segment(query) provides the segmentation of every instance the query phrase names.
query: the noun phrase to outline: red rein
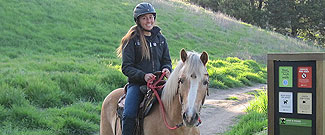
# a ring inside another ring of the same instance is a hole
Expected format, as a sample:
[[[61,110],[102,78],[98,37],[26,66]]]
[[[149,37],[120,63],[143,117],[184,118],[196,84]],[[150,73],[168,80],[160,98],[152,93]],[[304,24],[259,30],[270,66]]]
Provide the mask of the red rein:
[[[182,126],[183,125],[182,123],[177,125],[173,127],[170,127],[166,119],[165,113],[165,109],[163,104],[157,91],[157,89],[160,89],[164,87],[164,85],[160,86],[156,86],[162,79],[165,75],[167,73],[163,72],[159,79],[154,83],[152,82],[156,79],[154,78],[150,79],[147,83],[147,87],[153,90],[154,93],[157,98],[160,105],[161,112],[163,117],[164,122],[167,128],[172,130],[175,129],[176,129]]]
[[[159,86],[156,85],[161,81],[162,81],[162,80],[166,73],[164,72],[163,72],[158,80],[154,83],[152,82],[156,79],[154,78],[150,79],[147,83],[147,87],[153,90],[154,93],[157,98],[160,105],[160,109],[163,117],[164,122],[167,128],[173,130],[178,128],[184,125],[183,124],[183,123],[178,124],[173,127],[169,126],[169,125],[166,119],[165,113],[165,109],[163,104],[157,91],[157,89],[162,89],[164,86],[165,85]],[[199,126],[201,124],[201,120],[199,116],[198,121],[198,122],[196,126]]]

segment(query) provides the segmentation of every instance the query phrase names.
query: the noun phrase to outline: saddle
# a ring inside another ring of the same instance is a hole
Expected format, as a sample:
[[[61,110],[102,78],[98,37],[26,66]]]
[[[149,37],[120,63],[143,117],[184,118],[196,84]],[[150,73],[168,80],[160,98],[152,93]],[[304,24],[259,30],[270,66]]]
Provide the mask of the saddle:
[[[158,101],[153,91],[154,90],[149,89],[146,85],[142,85],[141,87],[140,85],[140,90],[144,95],[144,97],[140,105],[138,115],[136,121],[136,127],[134,135],[143,135],[143,126],[144,118],[149,115],[153,106],[158,103]],[[127,83],[124,87],[124,93],[120,98],[118,101],[117,111],[117,115],[120,119],[121,130],[122,128],[122,121],[124,108],[127,89],[128,84]],[[158,79],[160,78],[161,74],[161,72],[159,72],[155,73],[156,76],[156,80],[154,80],[154,82],[159,81]],[[157,86],[163,86],[166,82],[165,80],[161,80],[161,81],[157,83]],[[163,87],[162,89],[157,89],[158,95],[161,96],[162,91]]]

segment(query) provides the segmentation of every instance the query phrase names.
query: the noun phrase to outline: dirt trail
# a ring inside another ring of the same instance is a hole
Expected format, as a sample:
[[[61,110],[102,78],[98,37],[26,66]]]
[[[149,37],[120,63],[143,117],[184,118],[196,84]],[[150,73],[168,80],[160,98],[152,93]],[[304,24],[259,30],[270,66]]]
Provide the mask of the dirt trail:
[[[230,126],[234,125],[236,121],[235,121],[237,116],[240,115],[245,114],[244,109],[249,105],[249,101],[253,99],[254,97],[253,95],[247,94],[245,93],[259,89],[266,88],[266,84],[260,84],[249,87],[244,87],[224,90],[220,89],[214,89],[210,88],[209,90],[209,94],[201,111],[201,116],[202,124],[200,125],[200,129],[201,135],[220,135],[229,130]],[[229,97],[236,97],[239,99],[237,100],[227,100],[225,99]]]

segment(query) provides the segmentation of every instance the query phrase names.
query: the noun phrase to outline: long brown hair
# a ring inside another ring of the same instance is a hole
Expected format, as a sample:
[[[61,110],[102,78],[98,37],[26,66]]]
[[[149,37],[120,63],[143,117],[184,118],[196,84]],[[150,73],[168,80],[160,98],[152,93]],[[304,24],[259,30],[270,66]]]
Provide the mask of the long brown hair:
[[[118,57],[122,57],[122,54],[123,48],[127,46],[129,41],[135,36],[138,35],[140,36],[140,40],[141,50],[142,60],[143,58],[150,59],[150,53],[148,45],[145,38],[144,33],[137,20],[137,25],[132,26],[127,33],[121,40],[119,47],[116,49],[117,55]]]

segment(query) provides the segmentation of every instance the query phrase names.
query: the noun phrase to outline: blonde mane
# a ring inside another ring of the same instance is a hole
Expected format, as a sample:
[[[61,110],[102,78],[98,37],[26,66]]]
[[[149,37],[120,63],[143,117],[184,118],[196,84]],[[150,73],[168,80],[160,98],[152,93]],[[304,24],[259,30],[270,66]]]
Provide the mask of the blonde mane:
[[[183,61],[179,61],[176,67],[171,74],[167,81],[163,90],[162,96],[162,101],[165,107],[166,108],[167,108],[172,105],[172,100],[173,102],[174,97],[177,93],[178,85],[178,81],[180,74],[184,73],[185,77],[189,77],[193,72],[197,73],[198,76],[196,76],[200,78],[204,76],[200,76],[208,73],[207,72],[206,68],[203,64],[198,53],[194,52],[187,52],[188,56],[186,62],[185,60],[185,64]]]
[[[179,61],[176,67],[171,74],[167,81],[163,90],[162,96],[162,100],[165,107],[169,106],[171,103],[174,96],[175,94],[176,96],[178,85],[178,75],[184,64],[182,61]]]

